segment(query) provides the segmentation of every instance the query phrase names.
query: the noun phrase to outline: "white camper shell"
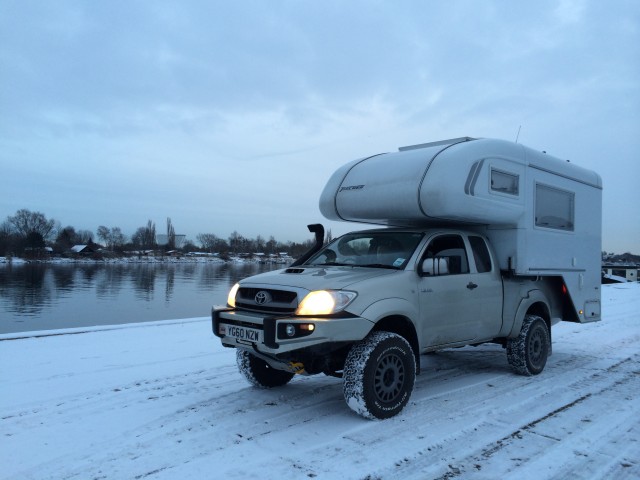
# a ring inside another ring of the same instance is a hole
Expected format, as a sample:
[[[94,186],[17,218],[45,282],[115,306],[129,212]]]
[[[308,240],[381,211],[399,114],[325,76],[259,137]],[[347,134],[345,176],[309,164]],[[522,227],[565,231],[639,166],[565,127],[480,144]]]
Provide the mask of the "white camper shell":
[[[572,301],[574,312],[567,312],[563,319],[584,322],[600,321],[601,196],[602,184],[600,176],[594,172],[516,143],[499,140],[462,138],[401,148],[398,152],[375,155],[353,161],[338,169],[329,180],[320,198],[320,210],[327,219],[405,227],[455,226],[480,232],[490,239],[496,254],[499,267],[506,273],[518,276],[561,276]]]

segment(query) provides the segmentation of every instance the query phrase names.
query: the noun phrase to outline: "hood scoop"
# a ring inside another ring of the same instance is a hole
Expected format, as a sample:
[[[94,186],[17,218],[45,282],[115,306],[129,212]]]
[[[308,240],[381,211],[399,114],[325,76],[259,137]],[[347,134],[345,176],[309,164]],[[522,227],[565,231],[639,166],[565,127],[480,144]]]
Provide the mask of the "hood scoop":
[[[287,268],[284,273],[299,274],[304,272],[306,270],[302,268]]]

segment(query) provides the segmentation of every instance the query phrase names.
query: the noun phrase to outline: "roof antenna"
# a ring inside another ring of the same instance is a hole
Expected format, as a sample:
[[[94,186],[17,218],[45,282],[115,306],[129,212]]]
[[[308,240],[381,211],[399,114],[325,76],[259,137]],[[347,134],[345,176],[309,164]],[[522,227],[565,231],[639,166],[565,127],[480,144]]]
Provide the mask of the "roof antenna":
[[[517,135],[515,141],[515,143],[518,143],[518,140],[521,128],[521,124],[518,129]]]

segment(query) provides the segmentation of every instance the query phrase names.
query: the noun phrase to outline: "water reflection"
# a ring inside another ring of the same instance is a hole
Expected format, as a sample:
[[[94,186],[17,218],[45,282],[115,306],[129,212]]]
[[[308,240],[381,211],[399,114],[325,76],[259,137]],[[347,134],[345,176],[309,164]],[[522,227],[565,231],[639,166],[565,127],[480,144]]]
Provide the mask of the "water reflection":
[[[34,268],[25,269],[21,268],[13,268],[0,269],[0,298],[7,298],[11,309],[19,313],[24,316],[33,316],[39,314],[43,306],[51,302],[52,292],[52,282],[51,278],[47,279],[47,268],[41,265],[34,265]]]
[[[97,298],[106,299],[117,297],[124,283],[126,266],[117,264],[115,265],[110,265],[104,266],[103,273],[96,280],[95,286]]]
[[[41,264],[7,265],[0,267],[0,333],[59,328],[206,316],[210,311],[211,305],[225,303],[228,290],[232,284],[245,277],[277,268],[271,265],[193,263],[177,264],[89,264],[71,265]]]

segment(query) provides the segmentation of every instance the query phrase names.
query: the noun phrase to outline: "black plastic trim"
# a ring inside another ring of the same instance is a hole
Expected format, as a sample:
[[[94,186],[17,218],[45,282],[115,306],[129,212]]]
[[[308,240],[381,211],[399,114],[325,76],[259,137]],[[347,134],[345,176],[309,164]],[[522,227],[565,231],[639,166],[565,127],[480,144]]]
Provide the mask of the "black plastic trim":
[[[276,349],[280,348],[276,341],[276,323],[277,317],[268,317],[263,319],[263,325],[264,333],[263,331],[264,339],[264,345],[270,348]]]
[[[220,309],[212,308],[212,330],[214,335],[222,339],[222,335],[219,334],[219,326],[220,322],[219,313],[224,312],[232,311],[234,309],[230,308]]]
[[[304,254],[289,266],[291,267],[295,267],[300,265],[310,258],[322,248],[324,243],[324,234],[325,230],[322,224],[311,224],[307,226],[309,231],[315,234],[315,244],[311,248],[311,249]]]

